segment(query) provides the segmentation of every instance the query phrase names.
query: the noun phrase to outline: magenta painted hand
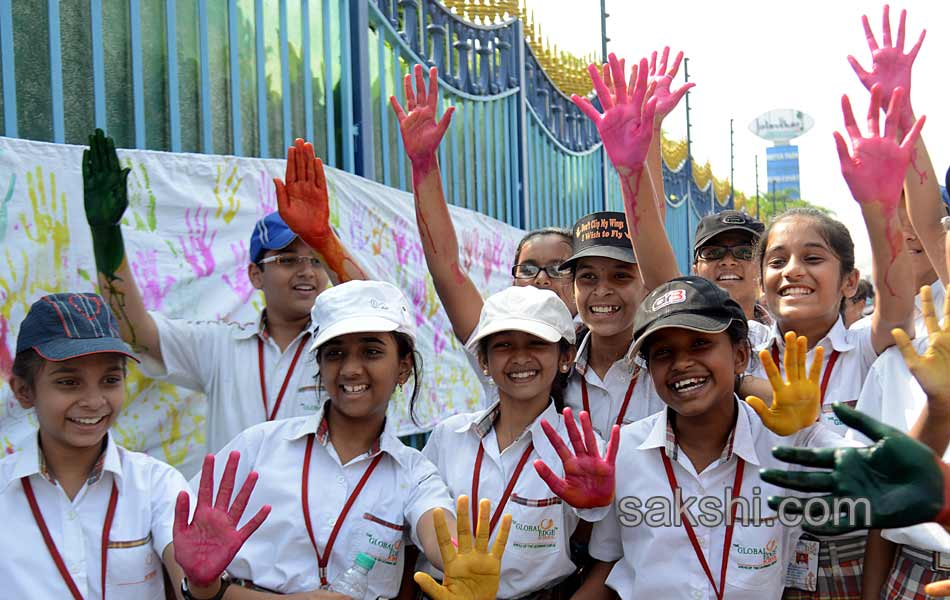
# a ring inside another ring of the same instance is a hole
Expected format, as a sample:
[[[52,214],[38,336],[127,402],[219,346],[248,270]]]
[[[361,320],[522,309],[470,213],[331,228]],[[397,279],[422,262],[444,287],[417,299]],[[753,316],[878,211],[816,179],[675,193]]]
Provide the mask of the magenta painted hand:
[[[572,100],[584,114],[594,122],[613,165],[623,177],[641,170],[646,160],[653,133],[653,125],[657,102],[657,97],[645,101],[648,86],[647,79],[648,72],[646,59],[641,59],[632,89],[628,89],[623,66],[612,52],[609,59],[613,91],[608,88],[595,65],[590,65],[588,70],[599,99],[605,112],[601,115],[588,99],[573,95]]]
[[[236,529],[258,478],[257,472],[251,471],[230,507],[240,453],[232,450],[224,470],[215,503],[212,507],[211,500],[213,492],[214,456],[209,454],[204,460],[196,508],[191,523],[188,522],[189,510],[189,494],[185,491],[180,492],[177,500],[173,530],[173,539],[176,561],[181,566],[189,581],[198,586],[207,586],[219,577],[244,543],[265,520],[272,508],[266,504],[242,528]]]
[[[869,24],[867,16],[861,16],[872,59],[871,72],[865,71],[854,57],[849,55],[848,60],[864,86],[870,91],[876,83],[881,86],[882,106],[889,104],[893,93],[897,88],[903,88],[907,99],[901,118],[900,125],[905,133],[912,125],[912,112],[910,101],[912,67],[926,34],[926,30],[922,30],[918,40],[908,53],[904,54],[906,10],[901,10],[896,44],[892,44],[889,16],[889,6],[885,4],[883,12],[883,46],[879,47]]]
[[[695,83],[685,83],[673,92],[671,88],[684,55],[682,51],[678,52],[671,68],[667,70],[670,49],[667,45],[663,50],[659,65],[657,63],[657,51],[653,52],[651,56],[649,78],[649,88],[652,92],[648,91],[647,99],[656,98],[655,127],[658,128],[663,120],[678,104],[687,91],[695,86]]]
[[[542,460],[535,460],[534,465],[539,475],[556,495],[573,507],[578,508],[595,508],[609,505],[614,495],[615,464],[619,443],[619,426],[613,426],[605,457],[601,458],[589,415],[586,411],[581,411],[580,418],[584,434],[583,441],[574,421],[571,409],[566,407],[562,413],[575,454],[573,454],[550,424],[544,419],[541,424],[546,435],[562,461],[565,475],[563,479],[558,477]]]
[[[213,232],[208,237],[208,208],[202,213],[202,208],[197,208],[192,216],[190,209],[186,209],[185,219],[188,230],[188,236],[187,241],[179,235],[179,241],[186,260],[193,270],[197,278],[207,277],[215,270],[215,260],[211,248],[217,232]]]
[[[13,356],[11,356],[10,347],[8,339],[9,329],[9,324],[6,318],[0,315],[0,375],[5,381],[9,381],[12,375]]]
[[[143,301],[147,310],[161,311],[164,299],[175,282],[174,277],[167,275],[163,278],[158,274],[157,257],[157,250],[139,251],[136,254],[135,260],[132,264],[133,273],[141,289]]]
[[[242,303],[246,303],[254,291],[254,287],[249,280],[247,272],[247,266],[249,262],[249,255],[244,240],[237,242],[232,242],[230,246],[234,259],[235,266],[232,274],[223,274],[222,279],[238,297]]]
[[[856,124],[850,102],[846,95],[841,98],[846,129],[851,139],[853,155],[849,154],[847,145],[839,131],[834,133],[842,172],[854,198],[860,205],[881,204],[885,215],[890,216],[898,207],[905,173],[912,157],[913,149],[926,118],[922,117],[914,123],[902,142],[898,138],[898,123],[905,100],[903,88],[897,88],[892,95],[886,115],[884,134],[880,134],[880,122],[881,88],[879,83],[872,87],[868,117],[869,137],[863,137]]]
[[[399,124],[406,153],[414,166],[424,166],[430,163],[450,123],[454,107],[448,107],[438,122],[436,122],[436,113],[438,106],[438,88],[437,69],[433,66],[429,71],[429,89],[427,93],[423,75],[423,66],[417,64],[414,68],[416,83],[416,93],[412,89],[412,76],[408,73],[404,79],[406,102],[406,110],[401,106],[394,96],[390,96],[390,102]]]

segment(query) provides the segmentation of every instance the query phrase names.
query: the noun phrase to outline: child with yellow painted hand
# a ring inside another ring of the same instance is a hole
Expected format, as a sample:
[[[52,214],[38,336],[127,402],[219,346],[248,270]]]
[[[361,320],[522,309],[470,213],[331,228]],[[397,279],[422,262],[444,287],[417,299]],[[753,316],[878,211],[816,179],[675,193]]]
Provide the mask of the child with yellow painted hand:
[[[507,541],[512,519],[510,514],[503,515],[499,532],[489,552],[491,502],[483,498],[479,504],[478,523],[473,545],[472,534],[469,525],[469,500],[467,495],[460,495],[457,500],[457,524],[458,540],[452,540],[443,510],[437,508],[433,514],[435,529],[444,566],[444,579],[441,586],[427,573],[417,572],[413,578],[428,596],[436,600],[494,600],[499,586],[502,559]]]
[[[757,413],[767,428],[781,436],[791,435],[815,423],[820,415],[821,399],[820,377],[824,349],[820,346],[816,348],[810,369],[806,372],[807,340],[806,336],[797,336],[793,330],[784,335],[786,345],[784,360],[786,380],[784,380],[770,352],[764,349],[758,353],[773,391],[773,399],[770,407],[758,396],[747,396],[746,401]]]

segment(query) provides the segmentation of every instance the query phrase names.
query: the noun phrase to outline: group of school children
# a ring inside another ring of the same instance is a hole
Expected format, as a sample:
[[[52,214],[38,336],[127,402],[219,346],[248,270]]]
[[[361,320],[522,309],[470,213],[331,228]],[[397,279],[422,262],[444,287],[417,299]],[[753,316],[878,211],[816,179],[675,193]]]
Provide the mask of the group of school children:
[[[590,73],[601,109],[576,96],[578,107],[594,121],[622,184],[625,211],[587,214],[571,230],[547,229],[527,233],[514,256],[513,286],[485,298],[460,266],[458,241],[444,195],[437,151],[453,109],[439,116],[436,69],[405,77],[405,107],[391,99],[412,170],[417,223],[429,272],[458,339],[463,342],[490,398],[485,410],[448,417],[435,427],[421,453],[401,443],[385,416],[396,387],[411,386],[411,414],[423,366],[415,347],[415,323],[404,293],[389,283],[370,280],[330,227],[323,164],[301,139],[289,150],[285,178],[276,180],[279,211],[260,219],[250,237],[249,280],[264,293],[266,308],[252,325],[174,320],[146,310],[125,253],[120,223],[127,206],[126,177],[111,140],[97,131],[83,157],[84,194],[101,294],[63,292],[38,299],[20,325],[11,385],[22,406],[35,409],[39,432],[19,453],[0,459],[2,598],[144,599],[345,598],[331,586],[361,552],[374,557],[365,598],[440,598],[811,599],[926,598],[924,586],[950,577],[950,499],[950,479],[941,458],[950,437],[950,320],[938,325],[948,272],[941,194],[909,100],[909,79],[889,75],[885,52],[903,54],[904,14],[893,46],[885,8],[885,46],[879,49],[869,28],[874,69],[855,68],[871,92],[868,136],[859,132],[846,97],[842,103],[852,150],[836,135],[843,174],[862,213],[873,251],[874,314],[846,328],[840,314],[859,283],[848,228],[818,210],[790,210],[766,226],[742,212],[726,211],[704,217],[696,230],[692,276],[680,274],[666,232],[658,130],[690,85],[670,89],[683,54],[642,60],[630,74],[617,58]],[[126,364],[131,358],[147,374],[207,395],[207,458],[191,483],[165,463],[118,446],[109,431],[123,405]],[[861,523],[819,520],[811,511],[838,497],[870,499]],[[802,499],[827,494],[804,508],[808,532],[782,518],[785,487]]]

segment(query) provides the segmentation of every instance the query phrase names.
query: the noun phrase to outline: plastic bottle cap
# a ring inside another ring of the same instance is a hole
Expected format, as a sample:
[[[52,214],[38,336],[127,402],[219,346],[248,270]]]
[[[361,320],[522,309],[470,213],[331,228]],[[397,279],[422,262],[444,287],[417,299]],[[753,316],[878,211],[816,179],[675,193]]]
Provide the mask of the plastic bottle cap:
[[[354,562],[359,566],[367,570],[372,569],[375,563],[375,559],[371,556],[364,553],[358,553]]]

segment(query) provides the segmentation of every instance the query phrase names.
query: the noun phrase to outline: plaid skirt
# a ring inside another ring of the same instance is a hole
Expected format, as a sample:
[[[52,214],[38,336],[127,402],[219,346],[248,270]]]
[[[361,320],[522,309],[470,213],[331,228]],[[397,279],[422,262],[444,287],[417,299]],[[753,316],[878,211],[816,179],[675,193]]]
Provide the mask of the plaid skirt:
[[[783,595],[783,600],[861,600],[861,586],[863,561],[867,535],[833,540],[821,539],[818,561],[817,583],[815,592],[806,591],[787,587]]]
[[[936,597],[925,594],[924,589],[926,585],[935,581],[950,579],[950,570],[934,570],[933,553],[906,546],[901,546],[896,554],[889,576],[881,592],[880,600],[930,600]]]

